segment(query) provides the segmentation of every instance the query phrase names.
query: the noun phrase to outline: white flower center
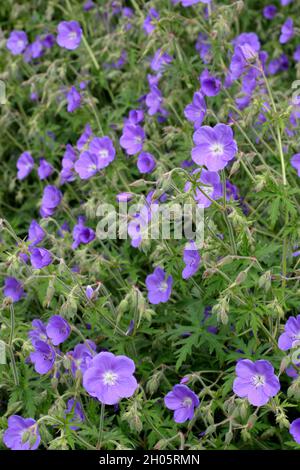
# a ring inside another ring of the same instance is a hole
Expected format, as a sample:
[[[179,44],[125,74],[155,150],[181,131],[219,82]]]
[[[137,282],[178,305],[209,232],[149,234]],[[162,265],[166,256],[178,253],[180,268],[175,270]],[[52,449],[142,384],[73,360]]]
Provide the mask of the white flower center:
[[[68,38],[71,40],[72,40],[76,39],[77,35],[76,32],[71,32],[68,34]]]
[[[192,404],[192,399],[188,397],[184,398],[184,399],[182,403],[184,407],[190,407]]]
[[[222,155],[224,151],[224,147],[223,145],[219,143],[216,143],[212,145],[210,149],[211,149],[212,153],[216,156]]]
[[[253,384],[255,387],[259,387],[265,385],[265,376],[261,375],[258,374],[258,375],[253,376],[252,379]]]
[[[212,194],[214,190],[213,186],[209,185],[205,185],[207,186],[203,186],[202,189],[204,193],[208,196],[212,196]]]
[[[23,40],[18,40],[17,43],[18,48],[19,47],[23,47],[24,43]]]
[[[98,154],[100,158],[107,158],[108,156],[108,151],[104,149],[102,150],[100,150]]]
[[[118,376],[117,374],[111,371],[108,371],[104,373],[102,377],[104,385],[108,385],[112,386],[115,385],[117,380]]]
[[[166,291],[168,287],[168,285],[166,281],[162,281],[164,282],[161,282],[159,287],[159,291],[163,293],[166,292]]]
[[[90,172],[91,171],[96,171],[97,169],[97,168],[96,164],[90,164],[88,168]]]

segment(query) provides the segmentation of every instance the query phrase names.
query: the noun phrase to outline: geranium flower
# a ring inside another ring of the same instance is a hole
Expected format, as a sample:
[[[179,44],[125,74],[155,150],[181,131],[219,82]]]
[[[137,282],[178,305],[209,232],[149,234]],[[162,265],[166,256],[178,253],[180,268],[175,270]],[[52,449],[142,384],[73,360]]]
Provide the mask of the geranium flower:
[[[160,267],[155,267],[154,272],[146,277],[146,286],[148,290],[148,299],[151,304],[155,304],[164,303],[168,301],[170,297],[172,289],[173,279],[170,274],[167,278],[165,271]]]
[[[300,345],[300,315],[296,316],[298,317],[290,317],[285,324],[284,333],[281,334],[278,340],[278,345],[280,349],[284,351],[295,347]]]
[[[44,188],[43,196],[40,211],[41,216],[44,217],[48,217],[52,215],[55,211],[55,210],[60,203],[62,198],[62,194],[60,190],[54,186],[50,185]]]
[[[293,437],[295,441],[299,444],[300,444],[300,418],[297,418],[291,423],[289,431],[290,433]]]
[[[52,255],[47,249],[43,248],[33,247],[35,248],[30,248],[30,258],[31,264],[34,269],[42,269],[42,268],[47,266],[52,263],[53,260]]]
[[[69,420],[69,422],[77,424],[81,422],[85,421],[85,418],[83,410],[80,402],[75,400],[74,398],[70,398],[67,403],[67,407],[65,412],[65,416],[68,417],[73,416]],[[76,425],[72,425],[71,427],[70,425],[70,429],[75,431],[80,428]]]
[[[45,238],[46,234],[42,227],[33,219],[29,227],[28,234],[28,241],[30,242],[30,246],[34,246],[38,244]]]
[[[54,346],[57,346],[62,343],[70,336],[71,332],[71,328],[67,321],[65,319],[58,315],[53,315],[50,319],[46,327],[46,332],[48,337],[51,341]]]
[[[123,133],[120,139],[120,143],[121,147],[125,150],[128,155],[134,155],[142,150],[145,137],[145,133],[142,127],[138,125],[129,124],[124,126]]]
[[[20,300],[25,294],[23,287],[20,281],[13,277],[6,277],[4,283],[4,287],[3,292],[5,297],[7,297],[11,298],[13,302],[16,302]]]
[[[113,405],[117,403],[123,398],[128,398],[133,395],[138,386],[137,382],[134,376],[135,368],[134,362],[126,356],[121,355],[117,356],[109,352],[101,352],[94,357],[91,362],[89,367],[83,375],[83,386],[90,395],[97,398],[101,403],[109,405]]]
[[[153,155],[147,152],[141,152],[139,156],[138,155],[137,165],[139,172],[143,174],[152,172],[156,166],[156,163],[154,158]]]
[[[290,41],[290,40],[294,35],[293,19],[292,18],[288,18],[283,25],[281,29],[281,33],[279,41],[282,44],[284,44]]]
[[[67,353],[67,357],[69,357],[71,361],[71,371],[74,378],[78,369],[82,374],[87,370],[90,364],[92,359],[96,353],[96,346],[94,342],[88,339],[85,343],[81,343],[76,345],[73,350]]]
[[[41,440],[37,423],[34,419],[28,418],[26,419],[17,415],[13,415],[8,418],[8,429],[4,432],[3,437],[3,441],[6,446],[12,450],[36,450],[39,445]]]
[[[38,175],[40,180],[43,180],[51,176],[54,170],[52,165],[43,158],[40,159],[40,164],[38,170]]]
[[[196,145],[192,150],[192,160],[199,165],[205,165],[209,171],[217,171],[226,167],[229,161],[233,159],[238,150],[236,142],[233,138],[233,132],[230,126],[223,124],[218,124],[213,128],[206,126],[200,127],[194,134],[193,139]]]
[[[59,24],[57,29],[58,33],[57,38],[57,43],[60,47],[65,48],[71,50],[77,49],[80,44],[82,35],[82,30],[80,24],[76,21],[64,21]]]
[[[183,254],[183,260],[185,264],[185,267],[182,272],[182,277],[183,279],[187,279],[191,277],[198,271],[200,264],[201,258],[198,250],[196,245],[194,241],[191,241],[185,246]]]
[[[89,147],[89,152],[96,156],[98,160],[97,165],[98,171],[106,167],[114,160],[116,152],[112,141],[109,137],[105,136],[101,138],[96,137],[91,140]]]
[[[54,349],[48,343],[41,341],[37,341],[34,343],[35,351],[30,354],[30,359],[34,366],[36,372],[40,374],[46,374],[53,368],[55,360],[56,354]]]
[[[196,129],[197,129],[201,126],[205,116],[207,108],[206,105],[205,99],[202,93],[199,91],[194,94],[192,103],[187,105],[184,110],[184,114],[187,120],[193,123],[194,123],[195,130]]]
[[[206,96],[210,97],[218,95],[220,91],[221,87],[221,81],[212,75],[210,73],[206,68],[202,73],[199,78],[201,86],[201,92]]]
[[[95,238],[95,234],[94,230],[90,228],[85,225],[85,218],[83,217],[79,217],[78,219],[78,223],[74,226],[73,231],[73,240],[72,248],[75,249],[81,244],[87,244],[94,240]]]
[[[76,110],[80,107],[81,103],[81,96],[75,86],[72,86],[68,92],[67,95],[66,100],[67,98],[67,111],[70,113],[74,112]]]
[[[14,55],[18,55],[23,53],[28,43],[28,41],[27,34],[23,31],[12,31],[7,41],[6,46],[9,51]]]
[[[20,155],[16,165],[18,170],[17,177],[20,180],[22,180],[28,176],[32,170],[34,166],[34,161],[31,154],[29,152],[25,152]]]
[[[280,391],[280,384],[278,378],[274,373],[274,369],[271,363],[265,360],[259,360],[255,362],[247,359],[239,360],[236,366],[236,371],[237,377],[234,381],[233,386],[233,392],[242,398],[246,397],[251,404],[255,406],[261,406],[266,404],[270,398],[275,396]]]
[[[199,400],[196,394],[185,385],[183,384],[178,384],[173,387],[173,389],[165,396],[164,400],[166,407],[171,410],[174,410],[174,421],[177,423],[182,423],[193,418],[195,410],[199,405]]]

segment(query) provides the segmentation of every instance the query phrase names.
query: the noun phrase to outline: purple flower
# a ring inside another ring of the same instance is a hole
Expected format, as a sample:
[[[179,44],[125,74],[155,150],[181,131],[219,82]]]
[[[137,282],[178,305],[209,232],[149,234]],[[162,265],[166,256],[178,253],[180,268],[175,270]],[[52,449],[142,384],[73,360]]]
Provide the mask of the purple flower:
[[[52,263],[53,259],[51,253],[47,250],[48,249],[35,247],[30,249],[30,258],[31,264],[34,269],[42,269],[42,268],[47,266]]]
[[[298,317],[290,317],[285,324],[284,333],[281,334],[278,340],[278,345],[280,349],[284,351],[295,347],[299,345],[300,343],[300,315],[296,316]]]
[[[55,36],[52,34],[47,34],[43,39],[42,41],[43,45],[44,48],[49,49],[53,47],[55,43]]]
[[[83,344],[77,344],[73,351],[68,351],[67,355],[71,360],[71,371],[74,377],[76,374],[76,370],[80,370],[82,374],[87,370],[91,362],[91,361],[95,354],[96,348],[96,344],[92,341],[88,340]]]
[[[48,339],[47,333],[46,330],[46,326],[42,321],[38,319],[33,319],[32,324],[33,329],[28,332],[28,336],[30,339],[34,347],[37,341],[43,342],[47,343]]]
[[[138,386],[137,382],[134,376],[135,368],[134,362],[126,356],[116,356],[109,352],[101,352],[93,358],[89,367],[83,376],[83,386],[90,395],[97,398],[101,403],[109,405],[113,405],[117,403],[123,398],[128,398],[133,395]]]
[[[135,109],[137,110],[131,110],[128,117],[124,122],[124,124],[134,124],[134,125],[138,124],[144,120],[144,114],[143,110],[139,109]]]
[[[95,4],[92,0],[88,0],[84,3],[83,7],[84,11],[89,11],[93,9],[96,5]]]
[[[83,410],[80,402],[74,400],[76,399],[72,398],[68,400],[66,409],[65,414],[67,417],[72,416],[69,420],[70,423],[75,423],[75,425],[70,426],[70,429],[76,431],[78,428],[77,424],[81,422],[85,421],[85,418]]]
[[[290,4],[290,2],[291,4],[293,0],[281,0],[281,4],[282,6],[286,6]]]
[[[298,45],[295,50],[293,56],[294,60],[298,62],[300,62],[300,45]]]
[[[239,360],[236,366],[236,371],[237,377],[234,381],[233,386],[233,392],[242,398],[246,397],[251,404],[255,406],[261,406],[267,403],[271,397],[273,397],[280,391],[280,384],[278,378],[274,373],[274,369],[271,363],[265,360],[259,360],[255,362],[247,359]]]
[[[267,19],[271,20],[276,16],[277,12],[277,8],[276,6],[271,4],[272,5],[267,5],[263,10],[263,16]]]
[[[193,418],[195,409],[199,406],[199,400],[196,394],[187,386],[183,384],[178,384],[173,387],[173,389],[165,396],[164,400],[165,406],[169,409],[174,411],[174,421],[177,423],[182,423]]]
[[[30,354],[30,359],[34,366],[36,372],[40,374],[46,374],[53,368],[56,354],[54,349],[50,345],[45,342],[41,341],[36,341],[34,345],[35,351]]]
[[[14,55],[18,55],[23,53],[28,43],[28,41],[27,34],[23,31],[12,31],[7,41],[6,46],[9,51]]]
[[[70,336],[71,332],[71,328],[67,321],[65,319],[58,315],[53,315],[50,319],[47,325],[46,330],[47,336],[51,339],[53,346],[57,346],[62,343]]]
[[[115,156],[115,149],[112,141],[109,137],[105,136],[101,138],[96,137],[91,140],[89,147],[89,152],[96,156],[98,160],[97,166],[98,170],[100,170],[106,167],[114,160]]]
[[[33,246],[34,246],[40,243],[44,238],[46,234],[44,230],[42,228],[36,221],[37,220],[32,220],[32,221],[29,227],[28,234],[28,241],[30,241],[30,245]]]
[[[294,35],[293,20],[292,18],[288,18],[283,25],[281,29],[281,33],[279,41],[282,44],[284,44],[288,42]]]
[[[7,297],[11,298],[13,302],[16,302],[20,300],[25,294],[23,287],[20,281],[13,277],[7,277],[6,279],[5,277],[3,292],[5,297]]]
[[[182,272],[182,277],[183,279],[187,279],[191,277],[198,271],[201,259],[199,252],[196,245],[194,241],[190,241],[185,247],[183,254],[183,260],[185,264],[185,267]]]
[[[28,176],[32,170],[34,166],[34,161],[31,154],[30,153],[26,151],[26,152],[22,153],[19,158],[16,165],[18,170],[17,177],[20,180],[22,180]]]
[[[193,139],[196,145],[192,150],[192,160],[199,165],[205,165],[209,171],[217,171],[226,167],[229,161],[233,159],[238,150],[236,142],[233,138],[233,132],[230,126],[223,124],[218,124],[213,128],[206,126],[200,127],[194,134]]]
[[[155,28],[155,20],[159,21],[159,13],[154,8],[150,8],[149,13],[146,18],[143,24],[143,28],[145,32],[145,33],[149,35]]]
[[[145,101],[148,108],[148,113],[150,116],[154,115],[160,111],[163,100],[161,91],[159,89],[156,85],[152,85],[154,86],[151,86],[150,91],[146,96],[146,100]]]
[[[42,56],[43,54],[43,44],[40,38],[37,38],[34,42],[28,45],[24,53],[24,58],[25,62],[29,62],[33,59],[36,59]]]
[[[221,81],[212,75],[210,73],[206,68],[202,73],[199,78],[201,86],[201,91],[205,96],[209,96],[209,97],[218,95],[220,91],[221,87]]]
[[[81,244],[87,244],[94,240],[95,238],[95,234],[94,230],[86,226],[84,218],[80,217],[78,219],[78,224],[75,225],[73,229],[73,240],[72,248],[75,249]]]
[[[81,151],[89,142],[93,134],[92,130],[89,124],[88,123],[85,127],[84,131],[77,142],[77,149]]]
[[[205,208],[209,207],[212,204],[211,199],[216,200],[221,198],[223,194],[223,190],[222,185],[219,174],[217,172],[213,172],[203,169],[201,170],[194,170],[193,174],[201,173],[200,177],[197,181],[200,185],[202,192],[197,186],[195,193],[194,198],[200,206],[202,206]],[[191,183],[187,182],[184,189],[187,193],[191,188]],[[209,199],[206,195],[210,197]]]
[[[156,163],[154,158],[153,155],[147,152],[141,152],[139,156],[138,155],[137,165],[139,172],[143,174],[146,173],[151,173],[154,169],[156,167]]]
[[[270,61],[269,65],[268,66],[268,72],[272,75],[273,75],[281,71],[283,71],[288,70],[289,64],[289,60],[286,54],[280,54],[282,55],[278,58]]]
[[[290,433],[293,437],[295,441],[299,444],[300,444],[300,418],[298,418],[291,423],[289,431]]]
[[[131,239],[131,246],[136,248],[140,246],[142,242],[146,229],[147,231],[148,223],[151,218],[151,213],[148,206],[144,205],[141,209],[140,212],[135,214],[128,224],[128,233]]]
[[[237,46],[235,49],[231,59],[230,66],[229,65],[230,73],[230,78],[231,80],[235,80],[239,78],[243,73],[244,72],[247,65],[247,61],[245,57],[241,48],[241,47]],[[228,81],[228,77],[227,80],[225,81]],[[228,83],[225,84],[228,85]]]
[[[80,155],[78,160],[76,161],[74,166],[75,170],[83,180],[88,179],[97,174],[99,170],[98,165],[98,159],[97,155],[93,154],[89,151],[83,151]]]
[[[296,169],[297,171],[298,176],[300,177],[300,153],[293,155],[293,157],[291,159],[291,163],[292,167]]]
[[[197,52],[198,52],[202,60],[205,64],[209,63],[209,62],[211,58],[211,45],[209,42],[207,34],[199,33],[195,47]]]
[[[68,144],[66,145],[66,149],[62,159],[62,167],[68,169],[72,169],[74,168],[74,164],[77,158],[76,152],[72,145]]]
[[[200,92],[196,92],[193,97],[193,100],[191,104],[187,105],[184,111],[184,114],[187,120],[194,123],[195,130],[196,129],[197,129],[201,126],[205,116],[207,108],[206,109],[206,104],[205,99],[202,93]]]
[[[164,270],[160,267],[155,267],[154,272],[146,277],[146,286],[148,290],[148,299],[151,304],[155,304],[164,303],[168,301],[171,295],[173,279],[171,275],[167,276]]]
[[[261,46],[260,43],[259,39],[256,33],[243,33],[239,35],[234,39],[233,44],[235,47],[239,46],[243,46],[247,45],[251,47],[255,52],[259,51]]]
[[[40,164],[38,170],[38,175],[40,180],[43,180],[47,178],[52,174],[54,170],[51,164],[48,162],[43,158],[40,159]]]
[[[38,426],[35,420],[30,418],[24,418],[17,415],[13,415],[8,418],[8,429],[4,432],[3,437],[3,441],[6,446],[12,450],[36,450],[39,445],[41,440],[39,432]]]
[[[116,195],[116,200],[119,202],[126,202],[130,201],[133,197],[133,194],[128,192],[123,192]]]
[[[58,29],[57,42],[59,46],[71,50],[77,49],[80,44],[82,35],[82,30],[79,23],[76,21],[64,21],[58,24]]]
[[[208,4],[212,1],[210,0],[181,0],[182,5],[183,7],[187,7],[200,3]]]
[[[75,86],[72,86],[68,93],[67,94],[67,111],[70,113],[74,112],[76,110],[80,107],[81,103],[81,96],[79,92],[77,90]]]
[[[85,292],[86,296],[89,300],[91,300],[95,297],[96,291],[91,287],[93,286],[88,285],[86,288]]]
[[[134,155],[142,150],[145,137],[145,133],[142,127],[138,125],[129,124],[124,126],[123,133],[120,139],[120,143],[121,147],[125,150],[128,155]]]
[[[54,186],[50,185],[49,185],[44,188],[44,189],[42,201],[40,211],[41,216],[43,217],[47,217],[53,215],[57,206],[60,204],[62,198],[62,194],[60,190]]]
[[[166,66],[170,64],[173,60],[171,56],[165,52],[162,51],[162,49],[158,49],[155,54],[151,62],[151,69],[155,72],[163,72]]]

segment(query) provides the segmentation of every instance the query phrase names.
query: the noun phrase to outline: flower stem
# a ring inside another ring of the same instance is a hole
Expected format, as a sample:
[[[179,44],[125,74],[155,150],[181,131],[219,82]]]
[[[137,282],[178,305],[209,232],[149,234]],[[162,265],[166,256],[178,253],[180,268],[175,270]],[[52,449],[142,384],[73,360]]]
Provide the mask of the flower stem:
[[[19,379],[15,360],[13,348],[13,341],[14,335],[15,323],[14,308],[12,303],[10,306],[10,334],[8,346],[11,360],[12,371],[14,378],[15,385],[18,386],[19,384]]]
[[[100,419],[99,428],[98,441],[96,447],[97,450],[100,450],[102,445],[103,428],[104,424],[105,405],[104,403],[101,403]]]
[[[84,35],[82,35],[82,39],[85,47],[93,62],[97,70],[100,70],[100,67],[95,56],[86,39]]]

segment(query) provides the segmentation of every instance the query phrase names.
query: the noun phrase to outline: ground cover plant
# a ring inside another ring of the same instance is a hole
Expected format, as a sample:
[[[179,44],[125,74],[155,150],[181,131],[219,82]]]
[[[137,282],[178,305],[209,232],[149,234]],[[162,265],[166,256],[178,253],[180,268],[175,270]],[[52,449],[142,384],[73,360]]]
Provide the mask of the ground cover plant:
[[[7,0],[0,5],[0,95],[1,209],[0,412],[0,449],[123,450],[299,449],[300,439],[300,317],[299,313],[300,103],[300,33],[298,0],[254,1],[185,0],[121,1],[87,0],[17,1]],[[196,225],[195,213],[202,208],[204,235],[202,244],[188,236],[176,237],[174,223],[167,237],[150,237],[147,230],[155,218],[161,207],[167,209],[192,206],[192,228]],[[121,202],[132,210],[121,216],[127,237],[113,236]],[[104,225],[111,236],[103,237]]]

